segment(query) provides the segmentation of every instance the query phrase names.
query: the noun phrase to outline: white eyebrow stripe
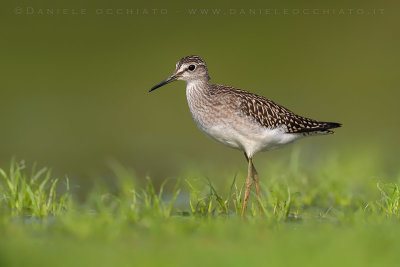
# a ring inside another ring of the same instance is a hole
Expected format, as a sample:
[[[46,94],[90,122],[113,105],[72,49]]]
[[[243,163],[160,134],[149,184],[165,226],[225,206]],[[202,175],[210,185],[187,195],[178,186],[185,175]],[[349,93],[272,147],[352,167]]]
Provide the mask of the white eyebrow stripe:
[[[180,67],[180,68],[175,71],[180,72],[186,70],[188,68],[188,64],[187,63],[183,63]]]

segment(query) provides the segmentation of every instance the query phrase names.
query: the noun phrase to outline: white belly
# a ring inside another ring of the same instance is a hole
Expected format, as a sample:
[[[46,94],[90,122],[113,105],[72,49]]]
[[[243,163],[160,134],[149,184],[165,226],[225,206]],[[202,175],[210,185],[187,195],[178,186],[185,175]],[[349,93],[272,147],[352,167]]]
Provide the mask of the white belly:
[[[244,151],[249,157],[251,157],[258,152],[277,149],[283,146],[303,137],[303,135],[287,133],[284,127],[281,128],[271,129],[261,126],[245,117],[237,116],[230,116],[236,119],[229,119],[229,116],[208,115],[209,116],[204,116],[192,113],[193,118],[200,130],[201,130],[208,136],[217,141],[227,146]],[[212,116],[212,119],[208,118]]]
[[[253,127],[238,129],[229,125],[216,125],[208,128],[198,124],[200,129],[207,135],[213,139],[227,146],[244,151],[250,157],[251,157],[258,152],[277,149],[283,146],[303,137],[303,135],[286,133],[284,128],[270,129],[263,127]]]

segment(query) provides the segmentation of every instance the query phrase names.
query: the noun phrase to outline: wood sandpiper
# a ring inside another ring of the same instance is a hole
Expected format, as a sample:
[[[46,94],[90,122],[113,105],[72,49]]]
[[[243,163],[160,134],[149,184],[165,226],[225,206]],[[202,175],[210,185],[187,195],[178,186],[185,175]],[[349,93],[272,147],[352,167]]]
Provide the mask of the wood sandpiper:
[[[262,213],[260,188],[258,174],[252,162],[254,155],[258,152],[276,149],[307,136],[330,134],[334,133],[329,129],[340,127],[341,123],[329,122],[324,122],[302,117],[266,98],[246,91],[228,86],[209,83],[210,79],[205,61],[198,56],[191,55],[183,58],[177,62],[175,70],[172,75],[150,89],[150,92],[175,80],[182,80],[187,82],[186,91],[188,105],[192,116],[196,124],[206,135],[223,144],[243,151],[248,163],[248,173],[245,185],[245,191],[242,206],[241,215],[244,216],[253,180],[255,185],[260,213]]]

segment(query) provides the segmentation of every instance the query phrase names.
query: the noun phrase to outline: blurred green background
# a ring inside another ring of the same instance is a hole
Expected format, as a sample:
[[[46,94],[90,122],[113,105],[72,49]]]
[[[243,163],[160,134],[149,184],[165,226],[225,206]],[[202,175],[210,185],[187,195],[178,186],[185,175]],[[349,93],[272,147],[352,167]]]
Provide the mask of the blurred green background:
[[[242,88],[266,96],[300,114],[322,120],[342,122],[344,126],[333,136],[306,139],[296,144],[309,158],[323,158],[333,153],[343,157],[357,151],[372,153],[387,163],[387,173],[396,165],[399,147],[399,60],[400,34],[399,3],[395,1],[361,1],[343,2],[331,1],[237,2],[216,3],[212,1],[193,2],[103,1],[2,1],[0,15],[1,42],[0,81],[0,165],[6,167],[12,156],[52,167],[58,176],[66,174],[83,184],[90,177],[107,173],[109,159],[115,159],[134,169],[141,175],[147,174],[156,179],[179,175],[190,166],[195,166],[207,176],[217,169],[232,174],[246,167],[242,154],[211,141],[196,128],[188,110],[184,82],[176,82],[149,94],[149,88],[171,74],[179,58],[192,54],[201,55],[207,62],[212,82]],[[345,9],[345,14],[314,15],[310,14],[296,15],[292,14],[250,15],[248,9],[285,9],[306,9]],[[271,158],[287,158],[290,147],[281,151],[259,154],[256,158],[256,165],[268,164]],[[221,12],[236,12],[236,15],[191,15],[188,10],[198,8],[221,9]],[[67,15],[41,15],[39,9],[66,9]],[[117,9],[139,9],[139,15],[116,14]],[[361,8],[365,14],[349,14],[348,8]],[[72,15],[73,10],[86,9],[86,14]],[[100,10],[110,9],[111,14],[95,14]],[[160,14],[160,9],[166,9],[168,14]],[[242,7],[247,14],[238,14]],[[377,15],[368,15],[375,8]],[[151,14],[142,14],[146,8]]]

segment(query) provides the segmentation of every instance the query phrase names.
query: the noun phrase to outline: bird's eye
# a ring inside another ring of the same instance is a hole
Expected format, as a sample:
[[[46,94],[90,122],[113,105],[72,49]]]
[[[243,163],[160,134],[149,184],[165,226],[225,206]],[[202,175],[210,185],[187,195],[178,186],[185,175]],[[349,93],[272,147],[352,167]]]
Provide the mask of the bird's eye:
[[[191,65],[187,68],[191,71],[193,71],[195,69],[195,65]]]

